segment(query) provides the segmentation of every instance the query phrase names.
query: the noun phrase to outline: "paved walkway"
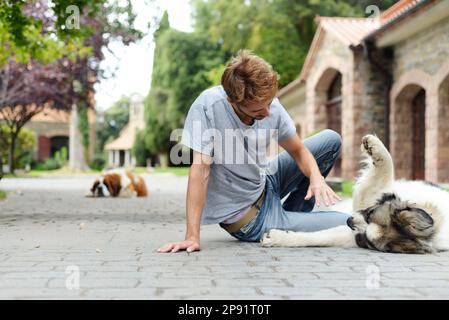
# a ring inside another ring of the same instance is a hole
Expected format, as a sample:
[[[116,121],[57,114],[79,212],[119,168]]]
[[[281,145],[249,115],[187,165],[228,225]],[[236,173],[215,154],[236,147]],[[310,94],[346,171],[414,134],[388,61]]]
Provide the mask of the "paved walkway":
[[[146,199],[95,199],[83,197],[93,180],[93,176],[73,178],[26,179],[5,179],[0,182],[0,188],[9,191],[8,199],[0,202],[0,298],[91,299],[393,299],[449,299],[449,253],[430,255],[410,255],[388,254],[359,249],[313,248],[298,249],[290,248],[263,248],[257,243],[244,243],[236,241],[217,226],[205,226],[202,230],[202,251],[198,253],[158,254],[154,251],[164,242],[183,239],[184,233],[184,207],[187,178],[161,174],[146,176],[151,195]]]

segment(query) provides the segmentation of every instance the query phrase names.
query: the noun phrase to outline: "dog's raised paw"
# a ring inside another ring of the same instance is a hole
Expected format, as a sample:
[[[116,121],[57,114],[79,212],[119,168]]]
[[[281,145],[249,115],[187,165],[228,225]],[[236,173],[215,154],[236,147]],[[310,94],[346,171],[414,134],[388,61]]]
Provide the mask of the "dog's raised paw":
[[[371,156],[375,164],[382,161],[385,157],[388,152],[385,148],[382,142],[377,136],[369,134],[370,135],[365,135],[362,139],[362,146],[361,144],[362,151],[364,151],[370,156]]]

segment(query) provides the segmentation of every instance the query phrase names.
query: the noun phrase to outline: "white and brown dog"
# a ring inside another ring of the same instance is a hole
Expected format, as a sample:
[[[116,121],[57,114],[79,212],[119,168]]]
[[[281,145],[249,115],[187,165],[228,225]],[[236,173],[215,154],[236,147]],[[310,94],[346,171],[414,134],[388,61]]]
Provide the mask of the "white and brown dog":
[[[107,197],[105,196],[130,198],[133,197],[146,197],[148,194],[147,186],[143,178],[128,170],[122,169],[112,169],[105,172],[93,183],[90,196],[93,197]]]
[[[292,232],[280,230],[272,230],[265,234],[262,240],[262,246],[293,247],[359,247],[386,252],[403,253],[428,253],[449,250],[449,193],[441,188],[428,182],[398,180],[394,180],[394,167],[392,159],[388,151],[380,140],[376,136],[368,135],[362,138],[361,150],[366,156],[365,167],[354,185],[353,198],[353,216],[348,219],[347,226],[341,226],[316,232]]]

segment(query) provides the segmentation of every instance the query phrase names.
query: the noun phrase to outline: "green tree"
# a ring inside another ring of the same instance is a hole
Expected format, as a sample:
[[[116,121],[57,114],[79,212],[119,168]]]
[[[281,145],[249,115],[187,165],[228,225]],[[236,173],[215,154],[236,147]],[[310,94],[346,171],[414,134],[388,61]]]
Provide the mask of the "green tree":
[[[105,144],[111,141],[119,136],[120,132],[125,126],[129,121],[130,98],[126,96],[122,96],[118,101],[114,102],[112,106],[104,111],[97,114],[96,129],[97,144],[96,147],[96,153],[103,153]]]
[[[316,29],[316,24],[314,20],[316,16],[350,16],[361,17],[370,15],[364,12],[369,5],[376,5],[383,11],[396,1],[392,0],[361,0],[232,0],[193,0],[193,13],[195,25],[195,31],[207,37],[211,43],[220,43],[223,49],[229,52],[234,53],[243,48],[250,49],[272,64],[281,77],[280,86],[283,87],[297,77],[301,69],[308,51]]]
[[[198,33],[186,33],[169,28],[168,17],[165,13],[155,34],[156,49],[152,77],[152,87],[145,101],[145,143],[149,151],[154,154],[168,151],[171,146],[169,139],[172,130],[182,127],[187,113],[191,105],[198,95],[213,84],[211,80],[211,70],[222,66],[226,56],[219,45],[210,43],[206,37]]]
[[[15,168],[24,168],[26,164],[30,164],[32,157],[33,146],[36,144],[36,138],[33,132],[25,128],[23,128],[19,133],[16,139],[16,147],[14,151],[13,159]],[[8,163],[8,147],[11,143],[10,138],[11,140],[10,128],[6,125],[0,123],[0,163]]]

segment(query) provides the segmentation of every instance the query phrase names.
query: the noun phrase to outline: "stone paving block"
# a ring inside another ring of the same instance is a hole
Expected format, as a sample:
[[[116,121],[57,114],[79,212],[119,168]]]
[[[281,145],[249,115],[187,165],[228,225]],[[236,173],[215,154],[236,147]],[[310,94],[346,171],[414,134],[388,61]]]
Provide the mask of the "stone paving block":
[[[382,253],[358,248],[262,248],[259,243],[241,243],[215,225],[202,226],[202,250],[196,253],[158,254],[155,249],[168,242],[183,240],[185,224],[185,199],[186,177],[151,176],[152,185],[157,186],[148,199],[103,199],[96,201],[84,197],[86,186],[90,186],[93,177],[70,178],[70,183],[63,178],[53,179],[2,179],[2,189],[23,189],[22,197],[12,192],[6,202],[2,202],[2,214],[0,218],[0,241],[2,248],[0,255],[0,299],[191,299],[241,299],[297,299],[433,299],[449,298],[449,253],[426,255],[410,255]],[[68,266],[78,266],[80,273],[80,290],[70,290],[66,288]],[[372,285],[372,275],[379,284],[379,289],[369,290],[367,284]],[[78,229],[81,222],[85,223],[84,230]],[[179,190],[171,190],[174,183]]]

